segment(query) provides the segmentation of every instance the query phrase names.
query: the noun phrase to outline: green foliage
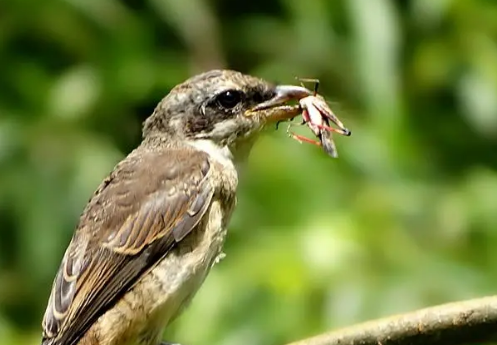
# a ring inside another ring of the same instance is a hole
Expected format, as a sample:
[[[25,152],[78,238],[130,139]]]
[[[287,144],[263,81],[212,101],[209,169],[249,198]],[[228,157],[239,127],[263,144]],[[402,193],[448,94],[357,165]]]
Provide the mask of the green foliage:
[[[52,280],[82,208],[104,175],[140,141],[140,124],[172,86],[203,69],[227,67],[285,83],[295,83],[294,76],[320,78],[322,93],[333,102],[333,108],[354,135],[336,138],[340,158],[335,161],[311,145],[301,145],[287,138],[283,129],[264,137],[254,150],[227,241],[226,259],[217,265],[187,312],[166,333],[167,338],[187,344],[280,344],[354,322],[444,302],[494,293],[497,276],[497,171],[497,3],[489,0],[428,1],[348,0],[213,1],[189,0],[118,1],[114,0],[2,0],[0,19],[0,332],[1,345],[39,344],[40,324]]]

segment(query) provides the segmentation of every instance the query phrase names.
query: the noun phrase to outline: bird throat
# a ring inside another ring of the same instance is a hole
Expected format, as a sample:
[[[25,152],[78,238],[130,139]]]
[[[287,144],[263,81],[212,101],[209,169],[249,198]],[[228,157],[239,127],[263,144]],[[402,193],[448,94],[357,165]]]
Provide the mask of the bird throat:
[[[255,141],[249,140],[237,143],[237,145],[230,146],[222,146],[209,139],[196,139],[189,142],[189,144],[199,150],[206,152],[211,158],[227,168],[235,168],[239,177],[243,172],[245,164],[246,163],[252,147]]]

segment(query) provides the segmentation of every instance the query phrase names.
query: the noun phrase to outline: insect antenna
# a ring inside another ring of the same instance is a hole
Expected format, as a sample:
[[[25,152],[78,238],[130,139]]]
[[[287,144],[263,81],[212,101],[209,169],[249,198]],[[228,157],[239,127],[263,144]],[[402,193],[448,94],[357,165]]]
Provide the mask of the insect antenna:
[[[316,96],[317,95],[320,83],[320,81],[319,79],[309,78],[304,78],[296,77],[297,80],[300,81],[302,87],[305,87],[304,83],[314,83],[314,96]]]

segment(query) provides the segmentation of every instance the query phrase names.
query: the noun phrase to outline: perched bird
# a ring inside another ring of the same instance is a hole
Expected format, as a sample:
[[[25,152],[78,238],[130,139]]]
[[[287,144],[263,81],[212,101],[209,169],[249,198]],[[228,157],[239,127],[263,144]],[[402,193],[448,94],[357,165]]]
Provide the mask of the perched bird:
[[[235,206],[238,177],[237,167],[246,159],[258,135],[266,124],[294,117],[301,111],[298,105],[287,105],[287,101],[299,99],[312,94],[306,89],[298,86],[274,85],[258,78],[227,70],[214,70],[193,77],[176,87],[158,104],[153,113],[144,123],[142,143],[116,166],[95,192],[84,210],[55,278],[43,321],[43,345],[159,345],[164,328],[187,306],[203,282],[222,250],[230,218]]]

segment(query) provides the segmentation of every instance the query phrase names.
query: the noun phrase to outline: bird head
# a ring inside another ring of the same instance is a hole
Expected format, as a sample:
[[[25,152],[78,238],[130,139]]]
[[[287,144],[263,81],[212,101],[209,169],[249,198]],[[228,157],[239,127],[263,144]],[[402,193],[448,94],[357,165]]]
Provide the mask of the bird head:
[[[165,136],[172,140],[178,140],[192,142],[208,142],[221,148],[228,148],[234,155],[238,151],[246,151],[246,147],[251,147],[258,134],[266,125],[297,116],[301,110],[298,105],[288,105],[288,101],[297,100],[313,93],[303,87],[288,85],[275,85],[262,79],[229,70],[212,70],[191,78],[173,88],[170,92],[158,105],[151,116],[145,121],[143,133],[145,138],[156,135]]]

